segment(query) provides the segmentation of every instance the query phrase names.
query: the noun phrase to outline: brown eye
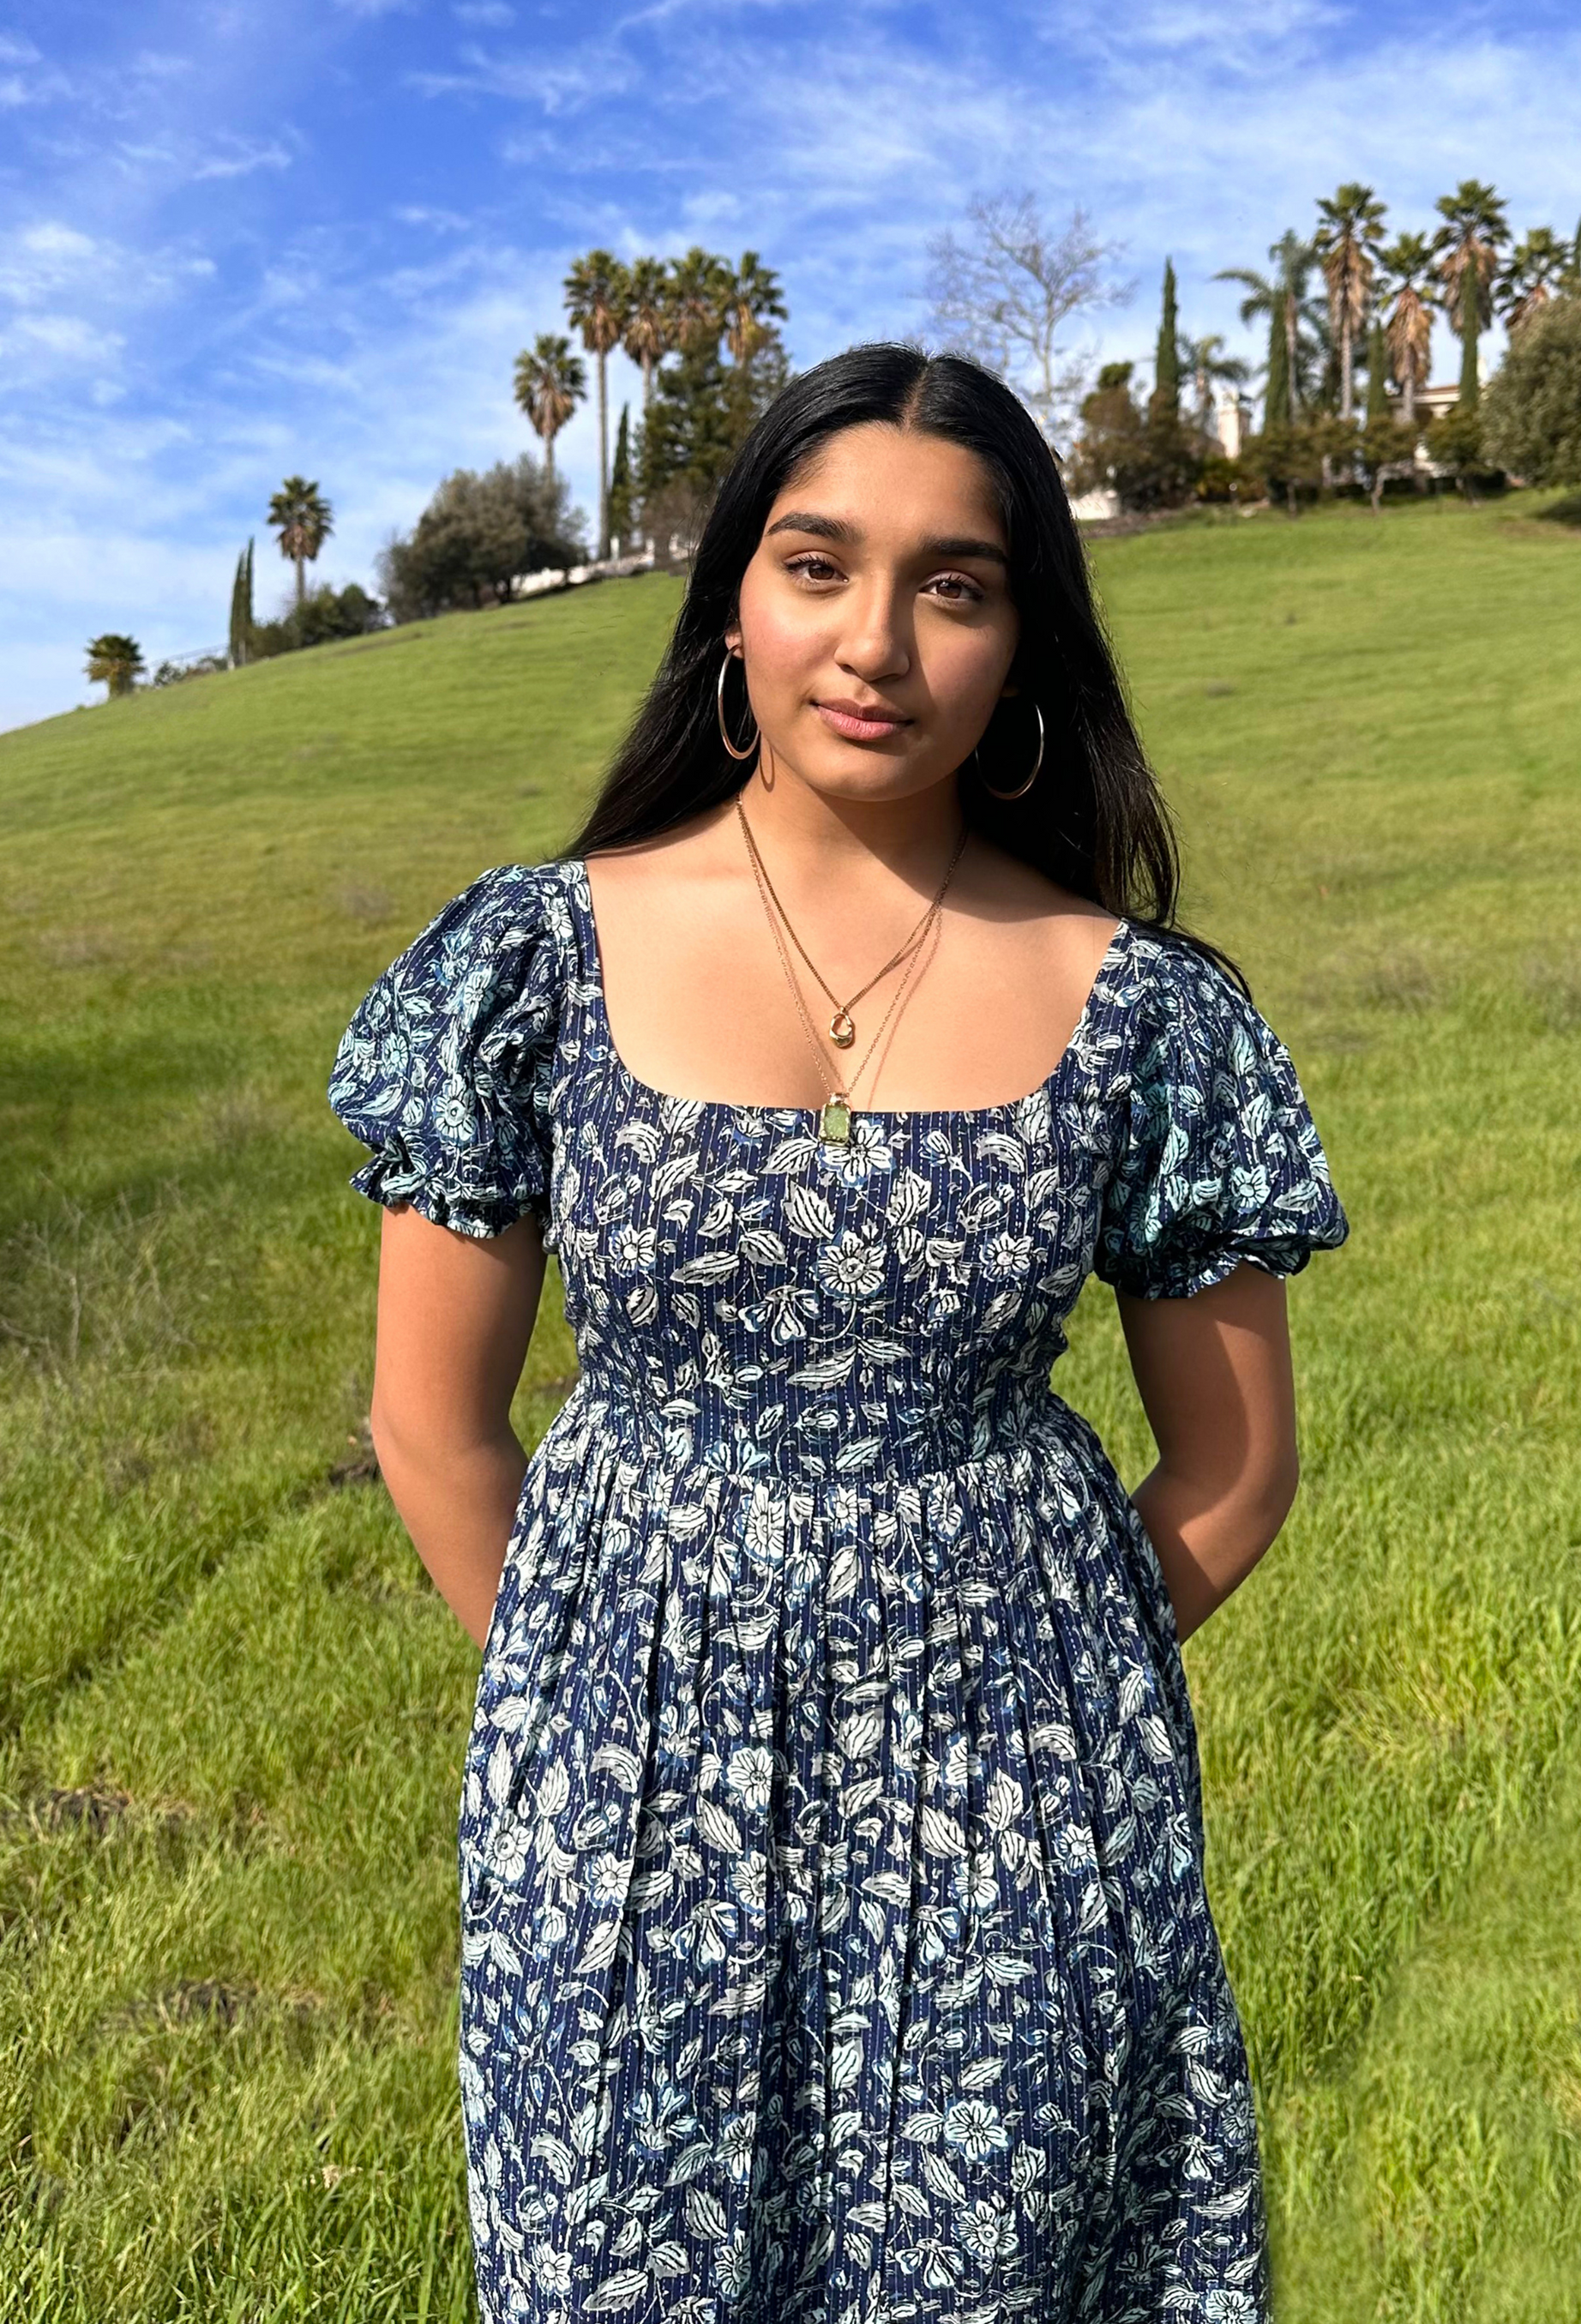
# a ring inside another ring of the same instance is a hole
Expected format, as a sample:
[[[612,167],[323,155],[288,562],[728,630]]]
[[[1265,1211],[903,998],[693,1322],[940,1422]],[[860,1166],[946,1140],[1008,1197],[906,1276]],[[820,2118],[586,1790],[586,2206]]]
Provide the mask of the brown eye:
[[[929,586],[947,602],[954,604],[982,602],[984,594],[979,586],[968,576],[958,574],[946,574],[935,576]]]
[[[787,562],[787,570],[800,577],[816,582],[839,577],[838,568],[827,558],[813,552]]]

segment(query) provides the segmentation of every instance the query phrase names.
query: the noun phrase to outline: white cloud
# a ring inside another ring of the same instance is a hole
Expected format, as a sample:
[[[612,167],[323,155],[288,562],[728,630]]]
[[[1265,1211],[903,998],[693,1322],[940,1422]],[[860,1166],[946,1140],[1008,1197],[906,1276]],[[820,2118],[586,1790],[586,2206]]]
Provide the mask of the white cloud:
[[[0,329],[0,360],[34,377],[44,369],[66,368],[74,370],[107,365],[118,356],[125,344],[120,335],[90,324],[78,316],[28,312]]]
[[[400,205],[391,213],[400,223],[447,235],[468,232],[473,223],[463,213],[421,205]]]
[[[291,166],[292,155],[279,139],[251,144],[242,142],[217,148],[194,161],[188,172],[193,181],[247,176],[259,170],[284,170]]]
[[[630,54],[613,38],[603,38],[560,58],[542,52],[491,52],[473,42],[463,45],[458,69],[411,73],[409,86],[427,96],[483,96],[535,106],[550,116],[578,112],[629,91],[639,80],[639,68]]]

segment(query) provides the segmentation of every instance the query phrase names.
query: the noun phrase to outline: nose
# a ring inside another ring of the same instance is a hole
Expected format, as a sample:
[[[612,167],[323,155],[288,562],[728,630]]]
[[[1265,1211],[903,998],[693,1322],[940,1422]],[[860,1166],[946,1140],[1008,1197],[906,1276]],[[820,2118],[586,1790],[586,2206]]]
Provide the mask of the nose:
[[[911,669],[913,643],[909,620],[909,597],[891,579],[875,575],[850,590],[842,602],[847,619],[838,654],[841,667],[854,678],[872,686],[903,678]]]

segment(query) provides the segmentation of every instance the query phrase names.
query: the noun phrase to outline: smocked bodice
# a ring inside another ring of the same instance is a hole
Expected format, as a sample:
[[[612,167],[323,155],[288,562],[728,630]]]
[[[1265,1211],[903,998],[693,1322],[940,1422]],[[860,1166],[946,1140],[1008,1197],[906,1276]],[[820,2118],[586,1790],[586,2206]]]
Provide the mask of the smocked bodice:
[[[344,1038],[330,1090],[337,1111],[377,1151],[354,1183],[471,1236],[494,1234],[530,1210],[559,1263],[583,1384],[642,1458],[809,1483],[924,1475],[1057,1422],[1063,1408],[1045,1386],[1071,1311],[1089,1272],[1138,1296],[1181,1296],[1219,1279],[1242,1259],[1286,1274],[1347,1230],[1288,1053],[1237,986],[1186,943],[1120,919],[1067,1048],[1041,1085],[1016,1102],[966,1111],[856,1111],[848,1144],[823,1139],[814,1110],[744,1106],[666,1096],[631,1075],[611,1038],[586,866],[573,860],[489,872],[443,910],[364,998]]]

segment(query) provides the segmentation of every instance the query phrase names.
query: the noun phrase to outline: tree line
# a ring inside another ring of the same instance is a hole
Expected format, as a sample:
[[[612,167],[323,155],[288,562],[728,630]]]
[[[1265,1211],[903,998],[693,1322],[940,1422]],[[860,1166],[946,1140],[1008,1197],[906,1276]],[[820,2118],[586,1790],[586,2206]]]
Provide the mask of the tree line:
[[[602,248],[574,260],[564,281],[566,317],[595,365],[599,420],[597,554],[608,558],[612,538],[627,539],[640,515],[685,517],[687,488],[711,489],[755,419],[788,375],[778,324],[788,317],[778,277],[752,249],[737,263],[695,245],[678,260],[644,256],[624,264]],[[586,364],[565,334],[544,333],[516,359],[514,398],[544,444],[546,466],[552,475],[555,439],[587,394]],[[641,414],[635,430],[623,410],[612,465],[610,453],[607,360],[618,346],[639,367],[642,378]],[[661,509],[666,495],[682,504]]]
[[[1107,365],[1080,408],[1080,430],[1071,481],[1077,490],[1108,484],[1126,507],[1166,506],[1197,492],[1208,497],[1281,496],[1293,511],[1302,494],[1360,485],[1378,503],[1390,479],[1415,477],[1418,443],[1465,488],[1475,475],[1506,469],[1533,482],[1563,480],[1528,420],[1533,389],[1552,376],[1539,350],[1567,337],[1581,294],[1581,231],[1569,242],[1545,225],[1514,239],[1504,204],[1493,187],[1470,178],[1439,200],[1437,229],[1385,235],[1387,209],[1372,187],[1351,181],[1320,202],[1313,232],[1287,231],[1269,248],[1270,269],[1225,268],[1214,279],[1241,285],[1240,320],[1265,328],[1261,425],[1235,458],[1225,456],[1213,432],[1213,390],[1250,381],[1251,367],[1225,354],[1222,336],[1193,342],[1177,328],[1173,268],[1167,265],[1153,389],[1144,404],[1132,392],[1133,365]],[[1461,345],[1456,403],[1421,429],[1417,404],[1427,384],[1434,314],[1445,316]],[[1507,325],[1510,353],[1484,398],[1480,341],[1498,317]]]
[[[267,520],[296,576],[295,604],[273,622],[254,613],[254,542],[241,551],[234,576],[226,654],[161,664],[152,681],[160,685],[380,626],[509,600],[521,576],[539,569],[576,566],[589,554],[581,522],[555,463],[555,440],[588,393],[588,355],[594,365],[599,420],[597,555],[607,558],[613,539],[630,544],[638,531],[692,542],[722,474],[754,421],[789,376],[779,326],[788,315],[777,274],[749,249],[736,262],[696,245],[676,260],[639,257],[626,264],[602,249],[574,259],[563,281],[566,318],[584,353],[565,333],[542,333],[514,364],[514,398],[543,445],[542,461],[525,452],[481,472],[460,468],[443,479],[409,533],[391,536],[376,558],[377,597],[359,587],[308,589],[307,574],[334,530],[334,511],[316,480],[289,476],[271,502]],[[129,693],[147,673],[136,640],[107,632],[89,642],[87,675],[115,695]],[[620,346],[642,372],[642,401],[636,425],[623,408],[611,456],[607,359]]]
[[[676,260],[640,255],[628,263],[598,248],[574,260],[562,284],[568,332],[545,331],[517,356],[511,375],[514,399],[543,446],[542,460],[525,453],[482,472],[461,469],[444,479],[410,533],[391,538],[378,558],[379,585],[391,616],[398,622],[509,600],[520,576],[534,570],[574,566],[591,554],[556,461],[556,438],[588,396],[591,364],[598,412],[598,503],[593,557],[606,560],[616,542],[630,550],[639,535],[691,545],[724,470],[757,417],[789,376],[779,325],[787,316],[778,275],[749,249],[736,262],[696,245]],[[639,415],[623,406],[611,448],[608,360],[622,349],[642,374]]]
[[[1074,438],[1064,473],[1073,493],[1104,485],[1127,508],[1166,507],[1191,497],[1300,499],[1317,492],[1365,488],[1377,504],[1391,478],[1414,475],[1434,315],[1446,316],[1461,344],[1457,401],[1424,431],[1429,457],[1464,485],[1492,464],[1532,483],[1581,482],[1581,227],[1569,242],[1545,225],[1515,240],[1496,189],[1470,178],[1439,200],[1437,227],[1386,234],[1387,209],[1372,187],[1351,181],[1320,202],[1310,234],[1289,230],[1270,246],[1268,269],[1226,267],[1214,278],[1240,285],[1242,323],[1264,327],[1265,356],[1255,371],[1216,334],[1195,339],[1181,327],[1174,267],[1166,261],[1152,390],[1141,397],[1130,362],[1098,369],[1067,342],[1070,328],[1135,291],[1116,272],[1121,246],[1101,239],[1080,208],[1062,229],[1049,226],[1030,192],[969,202],[963,229],[929,243],[933,336],[984,363],[1015,386],[1050,438]],[[296,576],[295,603],[274,622],[255,618],[253,542],[237,558],[226,654],[161,664],[154,684],[449,609],[508,601],[523,574],[583,561],[587,545],[555,460],[556,440],[596,382],[599,437],[597,554],[639,534],[691,546],[739,444],[790,374],[779,326],[787,314],[778,275],[749,249],[737,263],[695,245],[681,258],[622,261],[599,248],[574,260],[562,285],[569,332],[543,332],[515,360],[512,392],[544,450],[445,477],[410,533],[392,535],[377,559],[381,602],[359,587],[308,589],[306,572],[334,531],[334,512],[316,481],[289,476],[270,503],[267,520]],[[108,632],[89,641],[88,677],[122,695],[147,674],[136,640]],[[1217,391],[1261,383],[1262,423],[1231,459],[1213,431]],[[642,373],[640,411],[622,409],[611,455],[607,364],[620,347]],[[1497,317],[1507,324],[1509,351],[1484,395],[1479,343]]]
[[[286,478],[269,503],[266,522],[276,533],[280,554],[295,569],[295,603],[279,618],[260,622],[254,612],[255,543],[252,539],[239,556],[233,578],[225,651],[163,660],[150,674],[138,640],[123,632],[105,632],[88,641],[86,674],[91,682],[105,684],[111,697],[131,694],[143,679],[157,687],[376,628],[386,618],[378,600],[354,582],[340,589],[308,587],[307,572],[334,531],[334,510],[316,481],[295,475]]]

